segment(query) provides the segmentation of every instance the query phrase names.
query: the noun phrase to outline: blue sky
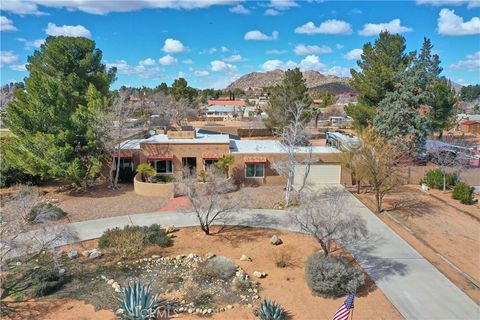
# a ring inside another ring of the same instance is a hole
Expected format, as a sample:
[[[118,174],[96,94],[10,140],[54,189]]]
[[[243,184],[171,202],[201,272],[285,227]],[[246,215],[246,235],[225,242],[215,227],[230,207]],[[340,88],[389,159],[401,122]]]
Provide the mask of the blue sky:
[[[1,0],[1,84],[22,80],[27,74],[24,67],[27,59],[47,35],[62,35],[85,36],[91,38],[103,52],[104,62],[109,66],[118,66],[118,78],[113,88],[123,85],[154,87],[162,82],[170,83],[177,77],[185,77],[192,86],[200,88],[222,88],[241,75],[254,71],[263,71],[293,67],[316,70],[326,74],[349,76],[349,69],[355,66],[363,44],[374,40],[381,29],[402,33],[407,38],[407,51],[419,49],[424,36],[431,38],[435,52],[440,55],[445,76],[461,84],[480,84],[480,1],[450,0],[384,1],[312,1],[275,0],[269,1],[192,0],[96,1],[92,0]]]

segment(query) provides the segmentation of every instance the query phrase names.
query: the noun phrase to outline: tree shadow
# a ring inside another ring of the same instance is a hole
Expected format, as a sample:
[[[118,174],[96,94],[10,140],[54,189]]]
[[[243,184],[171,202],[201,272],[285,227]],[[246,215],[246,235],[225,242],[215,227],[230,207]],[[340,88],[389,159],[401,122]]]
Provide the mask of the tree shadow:
[[[390,204],[390,208],[387,208],[387,211],[396,213],[403,214],[410,217],[421,217],[427,215],[433,214],[439,210],[440,206],[431,201],[426,201],[421,199],[415,195],[412,195],[410,191],[408,192],[401,192],[396,194],[395,198],[387,202]]]

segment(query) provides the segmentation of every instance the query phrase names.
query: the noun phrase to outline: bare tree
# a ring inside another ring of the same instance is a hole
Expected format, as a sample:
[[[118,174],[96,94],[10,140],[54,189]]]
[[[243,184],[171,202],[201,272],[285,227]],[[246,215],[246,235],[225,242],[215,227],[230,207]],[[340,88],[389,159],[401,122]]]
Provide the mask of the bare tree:
[[[27,261],[34,259],[42,252],[60,245],[76,240],[77,236],[73,230],[67,225],[53,224],[52,220],[53,214],[46,209],[40,212],[32,219],[32,210],[42,204],[41,198],[38,192],[30,188],[21,187],[14,199],[6,203],[0,214],[0,254],[2,267],[12,259]]]
[[[106,116],[105,123],[109,128],[109,138],[106,144],[106,149],[109,151],[113,151],[112,162],[111,162],[109,178],[110,182],[110,188],[117,189],[118,187],[118,183],[120,168],[121,151],[124,146],[127,133],[127,126],[128,122],[132,117],[137,109],[137,104],[132,102],[130,98],[132,94],[132,89],[127,88],[123,90],[119,90],[117,95],[114,99],[109,111]]]
[[[175,181],[175,188],[177,194],[185,195],[189,200],[195,213],[202,231],[204,231],[206,235],[210,235],[210,227],[215,223],[224,222],[228,221],[230,214],[238,207],[241,202],[241,197],[236,194],[230,194],[238,188],[231,179],[226,179],[221,172],[211,169],[207,170],[206,177],[202,177],[207,181],[204,183],[200,182],[197,176],[192,174],[187,167],[183,172],[183,176]]]
[[[309,190],[302,198],[301,204],[295,208],[295,212],[293,216],[293,220],[301,229],[304,232],[311,235],[321,246],[326,257],[332,252],[332,246],[336,243],[346,246],[367,236],[367,231],[365,222],[359,215],[346,211],[349,195],[345,189],[338,187],[327,187],[319,191],[313,191]]]
[[[177,101],[166,95],[162,92],[158,92],[149,97],[149,110],[160,118],[160,122],[162,126],[174,125],[181,126],[181,125],[185,119],[191,116],[195,116],[197,113],[188,99],[183,98]]]
[[[382,201],[385,195],[400,186],[403,180],[403,176],[402,169],[400,165],[405,158],[405,154],[402,148],[396,145],[390,143],[369,129],[361,135],[362,141],[362,146],[354,151],[354,162],[356,166],[356,171],[360,177],[368,180],[375,193],[376,207],[376,213],[383,211],[382,205]]]
[[[305,168],[303,179],[302,178],[303,183],[297,192],[299,195],[304,188],[310,170],[311,160],[311,155],[312,151],[308,141],[308,135],[306,131],[306,127],[305,112],[307,111],[305,105],[301,103],[297,103],[288,107],[286,112],[290,114],[291,120],[278,135],[281,142],[282,147],[288,155],[286,161],[278,161],[273,164],[273,168],[281,175],[287,177],[287,185],[285,189],[285,206],[289,206],[291,201],[291,197],[296,170],[299,164],[297,157],[299,148],[307,148],[307,158],[304,162]]]

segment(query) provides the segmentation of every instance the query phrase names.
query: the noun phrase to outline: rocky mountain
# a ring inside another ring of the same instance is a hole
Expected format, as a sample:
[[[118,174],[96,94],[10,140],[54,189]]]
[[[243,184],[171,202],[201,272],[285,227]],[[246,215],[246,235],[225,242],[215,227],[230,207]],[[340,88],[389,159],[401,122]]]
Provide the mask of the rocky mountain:
[[[250,88],[263,88],[273,86],[281,82],[284,77],[284,71],[279,69],[267,72],[255,72],[244,75],[229,85],[226,89],[229,90],[237,88],[247,90]],[[303,72],[303,76],[306,81],[307,88],[315,88],[332,84],[339,84],[348,91],[354,91],[348,84],[348,78],[344,78],[324,75],[316,71],[311,70]],[[340,92],[346,92],[344,90]]]

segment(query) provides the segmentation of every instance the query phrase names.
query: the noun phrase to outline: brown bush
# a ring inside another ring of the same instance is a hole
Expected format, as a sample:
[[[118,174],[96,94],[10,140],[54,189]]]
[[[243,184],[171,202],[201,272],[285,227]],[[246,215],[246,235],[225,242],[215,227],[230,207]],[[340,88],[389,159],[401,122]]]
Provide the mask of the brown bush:
[[[287,248],[278,248],[280,249],[274,251],[272,254],[272,259],[274,263],[277,267],[282,268],[291,267],[293,264],[293,259],[289,252]]]

